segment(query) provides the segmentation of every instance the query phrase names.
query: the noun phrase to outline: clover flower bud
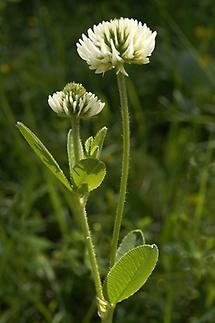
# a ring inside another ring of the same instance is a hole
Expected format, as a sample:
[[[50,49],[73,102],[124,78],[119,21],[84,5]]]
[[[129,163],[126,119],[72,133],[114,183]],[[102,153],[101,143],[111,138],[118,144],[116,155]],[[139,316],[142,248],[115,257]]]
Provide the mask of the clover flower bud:
[[[86,61],[90,69],[95,70],[95,73],[104,73],[109,70],[115,68],[117,73],[120,72],[127,75],[123,65],[127,63],[141,64],[145,64],[149,63],[149,58],[154,50],[155,44],[156,31],[152,32],[146,25],[133,19],[125,18],[121,18],[103,22],[95,25],[87,31],[88,37],[82,33],[82,39],[79,39],[77,46],[78,53],[82,59]]]
[[[71,82],[66,85],[62,91],[58,91],[48,97],[48,103],[54,112],[55,111],[58,115],[67,117],[76,116],[84,119],[89,118],[96,115],[101,112],[104,107],[105,103],[101,102],[95,94],[86,91],[82,84],[74,83],[76,82]]]

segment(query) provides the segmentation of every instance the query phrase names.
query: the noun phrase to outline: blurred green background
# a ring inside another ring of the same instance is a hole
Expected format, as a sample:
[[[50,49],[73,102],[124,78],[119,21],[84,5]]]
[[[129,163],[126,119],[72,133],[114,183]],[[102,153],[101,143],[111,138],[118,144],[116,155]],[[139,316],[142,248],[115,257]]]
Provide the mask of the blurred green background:
[[[132,17],[146,23],[158,33],[155,50],[148,65],[142,66],[128,66],[129,77],[128,84],[132,141],[132,156],[126,210],[121,236],[133,229],[139,228],[143,230],[148,243],[157,243],[160,250],[159,264],[146,285],[134,296],[119,305],[115,317],[116,323],[198,323],[215,322],[215,166],[214,158],[215,138],[215,8],[213,0],[179,1],[174,0],[132,1],[102,0],[98,1],[0,0],[0,228],[0,323],[28,323],[45,322],[60,323],[99,322],[95,313],[94,290],[82,237],[77,221],[72,214],[70,196],[40,162],[17,131],[15,124],[20,119],[42,139],[67,173],[66,136],[69,125],[68,121],[57,117],[47,105],[47,96],[71,81],[82,82],[87,89],[94,92],[106,101],[106,108],[97,119],[85,122],[82,129],[83,138],[93,134],[105,124],[109,129],[102,158],[106,164],[108,172],[103,187],[92,193],[88,206],[89,220],[97,249],[102,273],[106,274],[113,218],[117,201],[121,158],[121,136],[119,102],[114,72],[107,72],[104,77],[93,73],[77,54],[75,44],[83,33],[94,24],[116,17]]]

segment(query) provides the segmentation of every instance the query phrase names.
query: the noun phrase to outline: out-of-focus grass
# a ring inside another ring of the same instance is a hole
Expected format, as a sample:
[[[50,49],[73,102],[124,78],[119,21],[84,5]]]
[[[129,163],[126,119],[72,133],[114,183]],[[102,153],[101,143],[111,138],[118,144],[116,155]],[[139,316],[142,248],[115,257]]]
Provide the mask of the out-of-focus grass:
[[[107,272],[107,260],[120,174],[121,148],[121,138],[119,106],[114,74],[110,72],[103,77],[94,75],[76,53],[75,44],[82,32],[99,21],[117,16],[130,16],[145,22],[158,31],[157,46],[149,65],[127,67],[131,78],[128,83],[131,112],[132,146],[132,157],[126,211],[121,235],[132,229],[141,227],[148,242],[157,242],[160,250],[159,264],[149,281],[139,293],[119,306],[115,317],[116,322],[212,323],[214,319],[215,287],[214,257],[215,239],[214,213],[215,209],[214,194],[215,103],[214,24],[215,13],[212,0],[196,1],[193,8],[193,3],[170,1],[132,2],[97,1],[76,3],[65,1],[2,1],[0,7],[1,40],[0,83],[0,141],[0,323],[54,322],[96,322],[93,286],[78,221],[72,214],[72,202],[69,195],[43,167],[17,132],[15,125],[17,120],[22,120],[38,134],[67,172],[66,133],[69,126],[66,120],[57,118],[47,105],[47,95],[61,88],[71,80],[82,82],[90,90],[94,91],[107,102],[106,110],[95,120],[85,124],[83,131],[84,139],[104,125],[110,127],[102,157],[107,165],[108,173],[103,187],[92,194],[89,205],[89,218],[103,274]]]

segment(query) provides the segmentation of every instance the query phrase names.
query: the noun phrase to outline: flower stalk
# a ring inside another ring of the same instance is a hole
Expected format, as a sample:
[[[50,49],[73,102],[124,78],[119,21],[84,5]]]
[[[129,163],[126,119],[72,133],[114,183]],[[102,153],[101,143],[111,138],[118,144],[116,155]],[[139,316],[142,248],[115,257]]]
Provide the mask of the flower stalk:
[[[128,103],[126,85],[125,77],[122,73],[118,73],[117,77],[119,94],[120,94],[121,115],[122,117],[123,139],[123,150],[122,165],[121,178],[119,198],[117,207],[115,220],[113,233],[111,245],[110,262],[110,267],[114,266],[115,261],[120,231],[123,215],[125,202],[127,183],[129,168],[130,143],[130,131],[129,120]]]
[[[100,300],[105,301],[103,293],[102,285],[100,277],[100,275],[96,258],[95,250],[92,239],[91,233],[89,227],[85,205],[86,203],[83,198],[78,197],[78,203],[80,219],[81,224],[87,249],[91,266],[92,274],[96,290],[96,292],[97,296]]]
[[[90,230],[87,217],[86,206],[86,200],[87,200],[83,195],[83,198],[80,194],[76,194],[76,199],[77,209],[80,217],[80,221],[84,237],[85,242],[88,252],[90,262],[91,266],[92,274],[95,286],[97,296],[101,301],[105,302],[100,275],[97,262],[95,250]],[[72,131],[73,141],[74,153],[75,163],[79,162],[81,158],[80,145],[80,121],[78,117],[75,116],[71,118],[72,120]]]

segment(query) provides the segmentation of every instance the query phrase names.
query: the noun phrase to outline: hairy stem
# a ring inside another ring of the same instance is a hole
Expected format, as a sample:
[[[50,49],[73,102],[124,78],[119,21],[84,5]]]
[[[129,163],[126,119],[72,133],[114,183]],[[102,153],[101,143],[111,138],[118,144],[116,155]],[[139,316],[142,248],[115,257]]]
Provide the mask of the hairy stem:
[[[81,224],[88,253],[91,266],[92,273],[95,285],[97,296],[100,300],[104,301],[101,279],[100,280],[100,275],[96,258],[95,250],[94,247],[91,234],[88,223],[87,215],[85,207],[85,203],[83,198],[79,198],[78,200],[79,204],[79,211]]]
[[[101,322],[104,323],[112,323],[113,319],[114,308],[112,307],[110,308],[109,308],[106,314],[105,318],[103,318]]]
[[[115,261],[117,248],[118,244],[120,230],[124,209],[126,192],[129,166],[130,141],[129,115],[128,110],[128,103],[126,87],[125,76],[121,73],[117,74],[118,87],[120,96],[121,112],[122,117],[123,139],[123,149],[122,166],[121,179],[119,196],[115,220],[113,233],[111,245],[110,262],[110,266],[112,267]]]
[[[87,215],[85,205],[86,207],[86,199],[78,194],[77,194],[75,199],[74,200],[75,205],[75,209],[78,212],[83,233],[88,253],[91,266],[92,274],[95,285],[97,297],[102,301],[105,301],[103,294],[102,284],[101,281],[94,247],[91,234],[88,223]],[[73,117],[72,120],[72,127],[73,143],[75,163],[79,162],[81,157],[80,144],[79,118]]]

